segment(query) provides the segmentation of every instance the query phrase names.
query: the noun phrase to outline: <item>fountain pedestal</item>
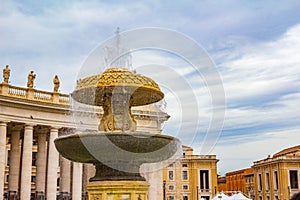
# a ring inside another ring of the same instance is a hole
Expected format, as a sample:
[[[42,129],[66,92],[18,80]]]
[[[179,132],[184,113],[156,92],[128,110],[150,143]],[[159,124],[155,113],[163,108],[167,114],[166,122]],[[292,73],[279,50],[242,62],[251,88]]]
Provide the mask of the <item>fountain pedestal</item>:
[[[89,200],[148,200],[147,193],[148,193],[149,185],[146,181],[136,181],[132,180],[126,181],[122,181],[118,180],[120,181],[94,181],[89,183],[87,187],[88,192],[89,196]]]

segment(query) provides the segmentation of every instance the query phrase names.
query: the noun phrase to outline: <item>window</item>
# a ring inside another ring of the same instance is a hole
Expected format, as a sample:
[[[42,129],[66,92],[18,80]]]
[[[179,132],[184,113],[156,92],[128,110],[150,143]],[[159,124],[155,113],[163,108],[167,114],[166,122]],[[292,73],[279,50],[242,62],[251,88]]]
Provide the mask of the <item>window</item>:
[[[266,173],[266,190],[268,191],[270,188],[269,175],[269,173]]]
[[[182,164],[182,167],[187,167],[187,164]]]
[[[278,190],[278,175],[277,171],[274,171],[274,189],[277,190]]]
[[[260,173],[258,176],[259,185],[257,186],[259,186],[258,190],[261,191],[262,189],[262,177]]]
[[[298,189],[298,174],[297,170],[291,170],[289,171],[290,179],[290,183],[291,189]]]
[[[174,180],[174,172],[173,171],[169,171],[168,175],[169,179],[170,180]]]
[[[188,200],[188,196],[183,196],[183,200]]]
[[[188,185],[183,185],[182,189],[184,190],[188,190]]]
[[[168,188],[168,190],[174,190],[174,185],[169,185]]]
[[[169,196],[169,200],[174,200],[174,196]]]
[[[200,189],[209,189],[209,171],[207,170],[200,170]]]
[[[36,181],[36,176],[31,176],[31,182],[35,183]]]
[[[201,199],[208,200],[211,198],[208,196],[201,196]]]
[[[37,145],[38,144],[38,140],[35,136],[33,139],[33,145]]]
[[[7,164],[5,165],[9,166],[10,165],[10,161],[11,151],[9,149],[7,152]]]
[[[186,171],[182,171],[182,180],[188,180],[188,172]]]
[[[32,152],[32,166],[36,166],[37,156],[37,152]]]

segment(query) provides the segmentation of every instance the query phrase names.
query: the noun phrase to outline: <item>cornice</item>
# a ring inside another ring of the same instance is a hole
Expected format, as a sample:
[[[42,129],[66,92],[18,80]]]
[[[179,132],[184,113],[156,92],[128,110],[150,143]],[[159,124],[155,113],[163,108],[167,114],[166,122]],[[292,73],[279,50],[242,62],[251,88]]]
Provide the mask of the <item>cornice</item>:
[[[254,162],[253,166],[251,167],[255,168],[262,167],[274,164],[291,163],[300,163],[300,157],[295,158],[293,157],[290,157],[286,158],[281,158],[269,160],[263,161],[258,161]],[[258,162],[260,163],[257,163]]]
[[[28,99],[18,98],[7,96],[0,95],[0,105],[12,107],[17,108],[28,109],[32,110],[36,110],[41,111],[41,109],[46,111],[47,112],[52,112],[50,113],[57,112],[62,112],[67,113],[70,111],[70,107],[69,105],[50,103],[48,102],[36,101]]]

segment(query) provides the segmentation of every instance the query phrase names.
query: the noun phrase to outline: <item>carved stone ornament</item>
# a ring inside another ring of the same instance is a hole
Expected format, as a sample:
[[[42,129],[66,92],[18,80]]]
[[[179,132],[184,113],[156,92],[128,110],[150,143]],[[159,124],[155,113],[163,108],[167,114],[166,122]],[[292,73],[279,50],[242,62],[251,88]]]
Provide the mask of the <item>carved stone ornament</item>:
[[[10,70],[8,65],[6,65],[6,66],[3,70],[3,83],[8,84],[10,76]]]
[[[34,79],[35,81],[36,74],[34,74],[34,71],[31,71],[28,75],[27,87],[29,88],[33,88],[34,84]]]
[[[102,200],[102,195],[100,194],[93,194],[95,195],[91,195],[91,200]]]

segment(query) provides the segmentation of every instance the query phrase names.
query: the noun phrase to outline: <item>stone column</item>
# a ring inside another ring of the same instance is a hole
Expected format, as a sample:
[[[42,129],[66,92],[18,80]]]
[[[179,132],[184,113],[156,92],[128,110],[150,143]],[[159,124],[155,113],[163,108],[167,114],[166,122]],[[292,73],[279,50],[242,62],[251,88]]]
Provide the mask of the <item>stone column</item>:
[[[37,133],[38,135],[38,149],[37,153],[36,170],[36,191],[37,195],[41,195],[41,196],[45,195],[45,191],[46,175],[47,154],[47,144],[46,140],[47,136],[47,131],[46,129],[42,129]]]
[[[19,180],[20,160],[20,138],[21,126],[17,126],[19,127],[14,127],[12,131],[11,132],[11,141],[10,160],[9,173],[8,190],[18,192],[19,186]]]
[[[81,200],[82,186],[82,163],[77,163],[73,162],[73,167],[72,184],[72,200]]]
[[[67,196],[70,195],[71,179],[71,163],[70,161],[66,159],[61,156],[60,157],[60,191],[61,195]]]
[[[53,128],[53,126],[50,130],[49,144],[48,151],[48,155],[47,182],[47,200],[56,200],[57,188],[57,173],[58,167],[59,155],[55,147],[54,140],[55,139],[58,137],[58,128]]]
[[[149,195],[148,200],[152,200],[163,199],[163,164],[161,163],[148,163],[150,164],[146,164],[142,165],[140,171],[143,176],[144,177],[145,177],[148,183],[151,183],[148,193]]]
[[[31,184],[32,164],[32,157],[33,137],[33,125],[27,125],[26,123],[25,127],[24,132],[22,161],[21,173],[21,177],[20,194],[21,200],[26,200],[30,199],[31,193]]]
[[[88,178],[89,172],[89,168],[88,164],[83,164],[83,168],[82,183],[82,192],[86,192],[86,187],[89,181],[89,176]]]
[[[95,168],[92,164],[88,164],[87,163],[83,164],[83,173],[82,188],[83,194],[84,192],[86,196],[87,191],[87,187],[89,183],[89,179],[95,175]]]
[[[6,145],[7,127],[7,122],[0,122],[0,198],[2,198],[4,193],[4,184],[5,176],[5,168],[6,150]]]

